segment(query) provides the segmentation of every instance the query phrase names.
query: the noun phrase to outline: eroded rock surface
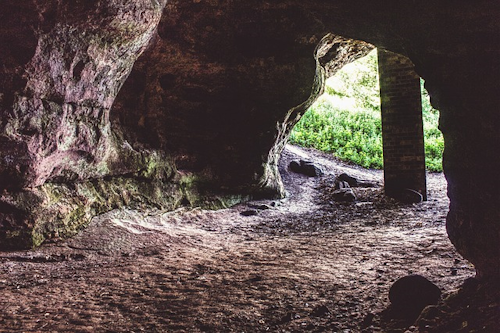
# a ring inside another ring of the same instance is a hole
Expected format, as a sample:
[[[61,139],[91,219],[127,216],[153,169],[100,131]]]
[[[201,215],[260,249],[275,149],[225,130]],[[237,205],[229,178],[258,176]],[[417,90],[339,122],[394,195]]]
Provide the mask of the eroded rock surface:
[[[2,52],[0,56],[2,77],[0,103],[2,121],[0,131],[0,189],[3,193],[0,202],[0,240],[3,246],[25,246],[40,243],[45,238],[71,235],[92,216],[101,211],[109,209],[122,201],[126,203],[128,196],[141,195],[150,186],[129,179],[126,175],[141,177],[154,176],[159,179],[173,178],[173,168],[161,154],[134,150],[115,133],[111,131],[109,113],[116,95],[129,74],[134,62],[148,44],[154,33],[165,2],[138,1],[93,1],[87,2],[33,1],[28,4],[9,1],[2,10],[1,24]],[[112,177],[111,181],[102,181],[107,177]]]

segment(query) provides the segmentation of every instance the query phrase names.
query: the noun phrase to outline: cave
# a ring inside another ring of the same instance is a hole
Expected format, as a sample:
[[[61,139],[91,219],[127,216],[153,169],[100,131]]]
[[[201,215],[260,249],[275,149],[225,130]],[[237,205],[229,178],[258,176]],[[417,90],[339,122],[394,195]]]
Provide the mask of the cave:
[[[23,2],[8,0],[3,4],[0,26],[0,115],[0,249],[4,251],[25,250],[58,240],[70,239],[86,228],[95,216],[117,209],[155,209],[172,212],[181,207],[226,208],[250,200],[283,198],[287,195],[277,166],[292,128],[324,89],[325,80],[343,66],[363,56],[375,47],[407,58],[413,63],[415,72],[424,79],[434,107],[440,110],[440,127],[445,139],[443,162],[450,203],[446,219],[447,234],[458,252],[474,265],[477,281],[486,285],[500,279],[500,187],[499,180],[500,116],[496,109],[500,101],[497,81],[500,74],[500,20],[500,4],[489,0],[474,3],[437,1],[280,1],[272,3],[259,1],[197,0],[70,1],[38,0]]]

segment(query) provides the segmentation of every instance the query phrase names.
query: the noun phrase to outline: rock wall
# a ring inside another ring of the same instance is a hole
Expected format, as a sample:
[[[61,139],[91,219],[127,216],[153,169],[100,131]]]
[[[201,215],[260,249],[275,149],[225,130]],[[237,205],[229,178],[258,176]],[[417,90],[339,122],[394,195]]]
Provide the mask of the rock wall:
[[[430,1],[311,1],[173,0],[169,2],[153,0],[69,1],[34,0],[23,2],[7,0],[3,5],[0,24],[0,52],[0,146],[0,240],[2,247],[38,244],[47,238],[71,235],[87,223],[92,215],[122,205],[152,205],[168,209],[183,204],[198,205],[211,201],[213,206],[228,205],[249,196],[278,196],[283,194],[276,163],[291,128],[322,90],[324,79],[344,64],[364,54],[371,46],[356,39],[408,56],[416,66],[416,71],[425,79],[434,105],[442,111],[441,125],[446,145],[444,163],[451,203],[447,224],[450,238],[461,253],[475,264],[481,277],[500,275],[499,177],[500,161],[497,153],[500,147],[497,79],[500,75],[500,20],[500,4],[493,1],[466,2]]]
[[[0,130],[0,242],[2,247],[38,245],[46,238],[72,235],[95,214],[114,207],[120,202],[126,202],[133,193],[141,193],[138,188],[151,186],[140,182],[140,178],[155,175],[154,179],[173,178],[173,168],[156,153],[134,151],[119,138],[119,133],[112,133],[109,115],[114,99],[130,72],[135,61],[148,44],[161,17],[165,2],[138,1],[36,1],[24,2],[8,1],[2,9],[0,34],[2,41],[0,76],[1,80],[0,111],[2,120]],[[134,175],[139,181],[131,181],[129,175]]]

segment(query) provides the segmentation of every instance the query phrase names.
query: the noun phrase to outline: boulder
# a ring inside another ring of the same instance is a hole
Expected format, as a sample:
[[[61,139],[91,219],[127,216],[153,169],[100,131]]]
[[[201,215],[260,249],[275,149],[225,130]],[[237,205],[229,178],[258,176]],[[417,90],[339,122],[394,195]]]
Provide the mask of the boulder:
[[[306,175],[310,177],[318,177],[323,175],[323,171],[321,167],[318,165],[310,161],[300,160],[298,161],[294,161],[290,162],[289,167],[290,170],[296,173],[298,173]]]
[[[336,177],[338,181],[343,181],[348,183],[350,187],[354,187],[358,186],[358,181],[356,178],[352,177],[345,173],[343,173]]]
[[[392,285],[389,291],[389,297],[394,313],[407,319],[416,319],[424,308],[429,305],[435,305],[439,301],[441,294],[440,288],[426,278],[420,275],[410,275],[401,278]]]
[[[354,193],[351,188],[340,188],[342,189],[335,190],[332,194],[333,199],[334,201],[343,202],[352,202],[356,200],[356,197]]]

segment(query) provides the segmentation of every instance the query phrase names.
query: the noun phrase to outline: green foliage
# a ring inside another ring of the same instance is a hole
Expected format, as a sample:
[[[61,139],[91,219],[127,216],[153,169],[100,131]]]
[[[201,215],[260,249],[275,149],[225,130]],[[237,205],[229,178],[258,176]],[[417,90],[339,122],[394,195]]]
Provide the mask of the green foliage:
[[[351,101],[355,109],[363,109],[375,111],[380,111],[379,83],[378,72],[378,63],[376,49],[363,58],[348,65],[343,68],[333,77],[328,80],[325,90],[326,94],[339,97],[346,102]]]
[[[378,118],[371,112],[362,111],[358,112],[353,112],[334,108],[326,99],[315,104],[308,110],[299,123],[295,126],[290,139],[292,143],[306,147],[312,147],[327,152],[333,153],[340,159],[353,162],[367,168],[382,168],[382,151],[381,124],[380,115]]]
[[[372,51],[368,56],[344,67],[335,77],[328,80],[324,95],[307,111],[291,133],[290,142],[305,147],[311,147],[330,153],[343,160],[352,162],[367,168],[383,168],[382,139],[377,62],[376,52]],[[439,112],[431,107],[428,94],[423,87],[422,81],[422,97],[426,161],[427,169],[431,171],[442,171],[442,165],[441,160],[444,147],[443,137],[438,128]]]
[[[444,139],[442,133],[438,128],[439,122],[439,111],[433,108],[430,103],[430,99],[428,94],[424,87],[424,81],[421,79],[422,103],[425,147],[426,161],[426,166],[429,171],[442,172],[442,157],[444,149]]]

